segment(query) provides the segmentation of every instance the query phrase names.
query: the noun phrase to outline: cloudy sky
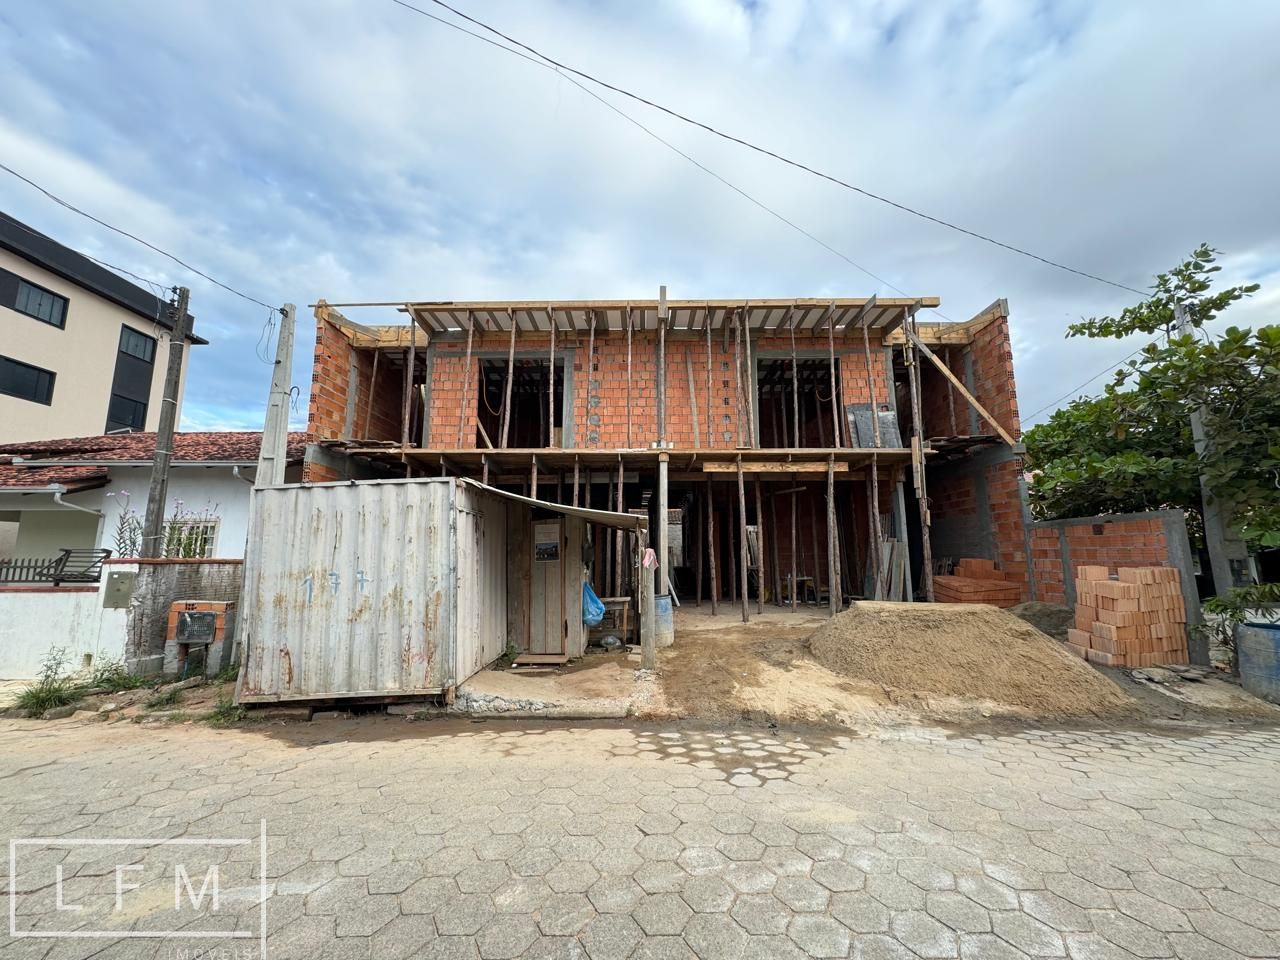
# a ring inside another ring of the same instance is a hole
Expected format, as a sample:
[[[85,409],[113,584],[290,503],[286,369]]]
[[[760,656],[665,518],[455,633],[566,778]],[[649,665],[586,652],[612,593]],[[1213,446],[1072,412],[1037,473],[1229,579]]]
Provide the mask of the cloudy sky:
[[[385,0],[48,0],[0,5],[0,159],[70,201],[167,249],[258,299],[302,306],[294,375],[305,402],[311,355],[309,302],[347,300],[652,297],[663,282],[673,297],[863,296],[892,290],[778,220],[552,71],[532,64]],[[1263,282],[1264,292],[1232,315],[1238,325],[1278,322],[1280,295],[1280,129],[1273,120],[1280,97],[1280,2],[947,2],[943,0],[655,0],[451,0],[455,6],[570,64],[887,197],[1139,289],[1204,240],[1224,250],[1224,277]],[[1138,343],[1063,341],[1066,323],[1124,307],[1134,296],[999,250],[792,170],[612,94],[599,93],[621,111],[897,289],[941,297],[944,316],[963,321],[1000,296],[1009,298],[1021,407],[1026,418],[1137,347]],[[260,428],[270,372],[258,346],[267,312],[60,208],[21,183],[0,173],[0,208],[79,249],[166,284],[189,284],[198,331],[212,343],[195,351],[183,414],[183,429]],[[348,311],[354,320],[396,323],[393,310]],[[454,20],[428,0],[413,3]]]

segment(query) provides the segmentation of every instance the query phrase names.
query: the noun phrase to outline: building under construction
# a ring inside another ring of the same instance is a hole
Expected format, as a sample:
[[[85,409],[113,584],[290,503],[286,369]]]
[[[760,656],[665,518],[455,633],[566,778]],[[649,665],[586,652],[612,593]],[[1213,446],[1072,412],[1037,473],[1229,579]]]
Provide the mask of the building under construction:
[[[840,607],[851,598],[933,599],[932,577],[960,557],[987,557],[1029,596],[1029,552],[1007,304],[1001,299],[967,322],[925,322],[938,298],[667,301],[665,296],[643,301],[318,303],[305,480],[314,482],[395,477],[462,476],[543,502],[643,514],[659,564],[656,592],[745,618],[768,604]],[[581,549],[583,569],[598,596],[623,598],[635,591],[637,553],[622,530],[592,526]],[[529,637],[527,626],[512,639],[520,649],[556,657],[576,653]],[[376,327],[350,320],[340,310],[362,317],[396,306],[408,322]]]

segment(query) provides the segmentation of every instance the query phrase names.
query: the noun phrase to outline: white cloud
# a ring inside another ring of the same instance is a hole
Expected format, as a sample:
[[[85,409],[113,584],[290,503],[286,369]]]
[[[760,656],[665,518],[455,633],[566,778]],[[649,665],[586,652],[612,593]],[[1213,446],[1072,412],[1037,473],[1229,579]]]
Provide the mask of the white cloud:
[[[663,147],[558,76],[386,2],[330,0],[305,5],[127,0],[110,5],[52,4],[0,12],[0,154],[68,198],[269,302],[347,299],[638,296],[667,282],[673,296],[866,295],[878,286]],[[1016,2],[739,2],[638,4],[546,1],[465,8],[566,61],[900,201],[1138,288],[1205,239],[1226,250],[1231,270],[1280,285],[1280,244],[1273,229],[1280,187],[1272,169],[1280,135],[1268,122],[1280,85],[1271,39],[1280,27],[1280,5],[1241,2],[1220,13],[1190,2],[1120,5],[1085,1],[1029,7]],[[1022,410],[1031,412],[1128,351],[1124,344],[1062,340],[1067,322],[1123,307],[1131,296],[972,241],[719,141],[639,105],[606,95],[662,136],[902,289],[941,296],[946,315],[963,320],[1000,295],[1010,299]],[[270,371],[253,354],[266,314],[8,181],[0,181],[0,206],[69,243],[162,282],[191,284],[199,327],[214,343],[194,355],[184,424],[257,425]],[[310,375],[310,315],[303,307],[294,381],[305,390]],[[1270,292],[1238,310],[1255,324],[1275,307]],[[372,323],[399,319],[389,311],[359,316]]]

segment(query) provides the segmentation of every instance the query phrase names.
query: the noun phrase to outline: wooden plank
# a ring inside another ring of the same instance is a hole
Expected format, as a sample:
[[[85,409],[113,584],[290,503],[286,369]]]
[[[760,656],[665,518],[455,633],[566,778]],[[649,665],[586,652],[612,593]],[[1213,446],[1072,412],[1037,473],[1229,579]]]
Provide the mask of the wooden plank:
[[[827,463],[819,461],[801,462],[741,461],[741,471],[748,473],[761,473],[759,472],[798,474],[806,473],[823,474],[828,470]],[[704,473],[734,473],[740,468],[738,462],[726,462],[704,461],[701,466]],[[847,473],[850,468],[848,462],[838,462],[833,465],[836,472]]]
[[[561,445],[555,442],[555,407],[554,403],[555,381],[555,357],[557,324],[553,305],[548,305],[548,313],[550,320],[550,341],[547,408],[548,412],[547,421],[547,447],[557,447]]]
[[[693,543],[695,558],[695,605],[701,608],[703,591],[703,530],[705,523],[705,508],[698,503],[696,495],[691,502],[696,510],[697,524]]]
[[[627,357],[626,397],[627,401],[626,418],[626,442],[627,448],[633,448],[632,435],[632,316],[629,304],[625,314]]]
[[[717,575],[717,560],[715,546],[714,502],[711,483],[708,479],[706,486],[706,529],[710,585],[711,607],[713,616],[718,614],[719,586]]]
[[[929,602],[934,602],[932,559],[927,481],[922,445],[923,438],[919,360],[915,349],[921,346],[919,339],[912,328],[914,321],[914,312],[904,308],[904,331],[908,337],[907,352],[913,428],[913,473],[919,506],[921,537],[922,571],[925,599]],[[901,530],[900,535],[905,541],[906,532]]]
[[[504,394],[502,426],[499,447],[506,448],[508,444],[512,388],[514,368],[514,358],[517,324],[513,312],[508,310],[510,329],[508,360]]]
[[[658,359],[657,382],[657,421],[658,441],[660,446],[666,446],[666,332],[669,319],[666,301],[666,286],[661,284],[657,316],[658,334]],[[667,559],[664,554],[660,559],[664,579]],[[659,520],[665,530],[666,521],[665,515]],[[661,594],[669,591],[660,590]]]
[[[701,448],[701,435],[699,417],[699,407],[694,386],[691,351],[685,351],[685,358],[688,389],[691,404],[694,444],[695,448]]]
[[[593,311],[588,311],[587,316],[589,324],[589,338],[586,370],[587,382],[584,397],[583,426],[583,440],[587,439],[590,432],[590,419],[591,409],[590,405],[591,389],[594,367],[594,343],[597,318]]]
[[[711,335],[712,319],[712,312],[709,308],[704,321],[706,342],[706,395],[705,399],[707,414],[707,448],[714,447],[714,426],[715,408],[713,404],[712,387],[712,362],[713,364]]]
[[[474,321],[469,311],[467,313],[467,337],[464,364],[464,374],[463,387],[459,411],[457,439],[457,447],[462,448],[464,438],[467,402],[470,389]]]
[[[789,315],[791,362],[791,386],[793,417],[792,415],[793,437],[792,447],[800,448],[800,430],[798,380],[798,364],[796,351],[794,310]],[[791,588],[794,602],[795,587],[794,576]]]
[[[765,526],[763,508],[762,483],[760,479],[757,475],[754,482],[755,504],[757,524],[757,613],[762,614],[763,610],[766,576],[765,551]]]
[[[752,358],[749,317],[750,307],[744,307],[740,315],[740,321],[742,328],[745,380],[742,386],[743,396],[747,418],[748,436],[748,446],[755,448],[760,447],[760,440],[755,421],[755,396],[752,387],[754,383],[754,365]]]
[[[769,564],[772,574],[773,600],[774,604],[781,604],[781,573],[779,565],[777,545],[777,539],[771,535],[769,539],[770,551]],[[772,531],[778,531],[776,498],[771,496],[769,500],[770,526]]]
[[[742,619],[744,623],[749,622],[748,552],[747,537],[746,505],[744,476],[741,466],[741,457],[738,461],[737,482],[739,510],[739,561]]]
[[[364,423],[363,438],[368,439],[371,420],[371,415],[375,392],[376,391],[379,362],[381,351],[375,351],[373,357],[371,378],[368,398],[366,404]]]
[[[988,422],[1002,439],[1010,446],[1016,445],[1016,441],[969,391],[942,361],[921,340],[911,327],[906,326],[904,332],[910,343],[928,358],[961,394],[980,416]]]
[[[828,320],[828,337],[829,371],[831,391],[831,407],[833,438],[833,446],[837,448],[842,447],[839,389],[834,347],[834,302]]]
[[[844,602],[841,594],[839,564],[836,544],[834,460],[829,460],[827,464],[827,490],[826,494],[827,514],[828,584],[830,614],[834,617],[841,609]]]
[[[790,536],[791,560],[791,578],[789,587],[790,601],[792,612],[797,611],[798,577],[797,534],[798,515],[797,500],[801,487],[791,491],[791,513]]]

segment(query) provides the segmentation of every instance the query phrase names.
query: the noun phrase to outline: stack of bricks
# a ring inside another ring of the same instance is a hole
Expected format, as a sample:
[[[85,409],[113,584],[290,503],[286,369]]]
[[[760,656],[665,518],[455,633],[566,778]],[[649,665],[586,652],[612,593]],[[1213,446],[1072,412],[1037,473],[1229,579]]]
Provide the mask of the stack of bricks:
[[[1178,569],[1169,567],[1122,567],[1117,569],[1117,579],[1111,579],[1109,568],[1104,566],[1082,566],[1077,569],[1075,627],[1068,630],[1068,648],[1081,657],[1105,666],[1148,667],[1160,664],[1188,664],[1186,640],[1186,615]]]
[[[1021,601],[1021,586],[1017,583],[1008,581],[1003,573],[996,569],[995,561],[973,558],[965,558],[958,561],[953,575],[934,576],[934,592],[936,601],[942,603],[983,603],[1005,608],[1014,606]]]

